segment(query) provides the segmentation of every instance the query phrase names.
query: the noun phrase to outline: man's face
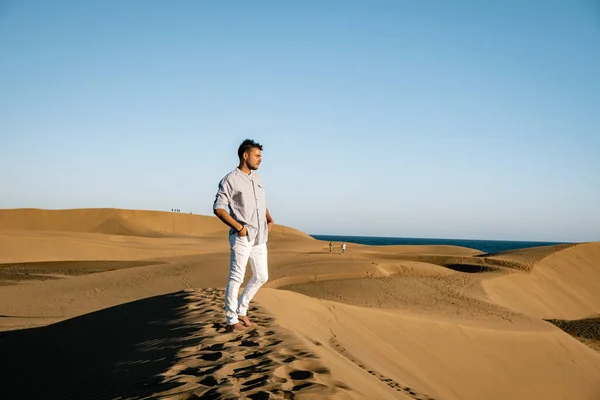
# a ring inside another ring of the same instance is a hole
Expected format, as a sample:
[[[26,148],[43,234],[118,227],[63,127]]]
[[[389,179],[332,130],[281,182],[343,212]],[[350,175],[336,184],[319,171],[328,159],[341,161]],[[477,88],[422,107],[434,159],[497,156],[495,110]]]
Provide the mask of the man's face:
[[[256,148],[252,148],[251,150],[246,153],[247,155],[246,163],[249,169],[252,170],[257,170],[262,160],[262,154],[260,149]]]

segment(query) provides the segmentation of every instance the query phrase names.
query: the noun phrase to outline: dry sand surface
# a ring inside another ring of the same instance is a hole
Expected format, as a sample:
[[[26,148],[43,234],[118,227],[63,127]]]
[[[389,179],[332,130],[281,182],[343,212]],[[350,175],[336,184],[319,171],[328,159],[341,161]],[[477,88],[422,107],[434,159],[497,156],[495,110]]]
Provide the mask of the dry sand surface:
[[[328,245],[292,228],[276,226],[269,239],[270,281],[258,292],[249,314],[258,325],[236,333],[224,333],[223,290],[227,281],[229,252],[226,228],[214,217],[175,213],[109,209],[53,210],[0,210],[0,400],[9,399],[457,399],[600,399],[600,243],[553,246],[491,254],[455,246],[393,246],[377,247],[348,244],[348,255],[328,254]]]

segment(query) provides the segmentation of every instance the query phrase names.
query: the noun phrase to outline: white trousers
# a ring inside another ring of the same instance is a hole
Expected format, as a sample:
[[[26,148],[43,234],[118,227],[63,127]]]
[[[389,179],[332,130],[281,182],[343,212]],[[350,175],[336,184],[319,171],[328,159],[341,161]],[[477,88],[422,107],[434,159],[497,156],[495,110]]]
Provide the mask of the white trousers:
[[[252,299],[258,290],[268,279],[267,247],[265,243],[258,245],[249,242],[248,237],[242,237],[236,234],[229,236],[230,246],[230,269],[225,302],[226,319],[228,325],[238,323],[238,316],[246,316],[249,304]],[[252,270],[252,276],[247,283],[242,294],[238,297],[240,288],[244,279],[248,260]]]

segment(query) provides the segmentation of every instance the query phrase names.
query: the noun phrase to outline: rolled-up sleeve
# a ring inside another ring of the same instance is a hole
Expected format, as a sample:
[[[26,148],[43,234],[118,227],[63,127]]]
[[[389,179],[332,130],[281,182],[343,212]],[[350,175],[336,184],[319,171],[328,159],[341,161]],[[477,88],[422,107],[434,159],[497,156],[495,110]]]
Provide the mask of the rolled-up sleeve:
[[[230,197],[231,189],[229,182],[225,179],[222,179],[219,184],[218,189],[213,206],[213,210],[220,209],[224,209],[228,211],[230,203],[231,195]]]

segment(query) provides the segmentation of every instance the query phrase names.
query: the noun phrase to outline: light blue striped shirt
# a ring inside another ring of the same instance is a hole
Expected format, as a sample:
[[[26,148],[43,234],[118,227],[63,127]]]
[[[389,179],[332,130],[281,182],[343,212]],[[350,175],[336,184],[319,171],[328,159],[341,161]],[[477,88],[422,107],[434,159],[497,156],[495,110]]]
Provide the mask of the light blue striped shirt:
[[[268,233],[266,215],[266,196],[265,187],[262,178],[254,170],[249,174],[242,172],[239,168],[235,168],[220,181],[217,194],[213,205],[213,209],[225,209],[234,219],[248,228],[248,240],[257,245],[266,243],[268,239]],[[228,234],[237,234],[237,232],[232,228]]]

